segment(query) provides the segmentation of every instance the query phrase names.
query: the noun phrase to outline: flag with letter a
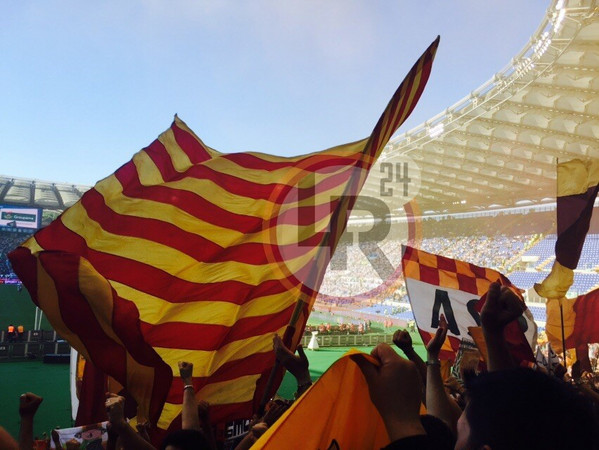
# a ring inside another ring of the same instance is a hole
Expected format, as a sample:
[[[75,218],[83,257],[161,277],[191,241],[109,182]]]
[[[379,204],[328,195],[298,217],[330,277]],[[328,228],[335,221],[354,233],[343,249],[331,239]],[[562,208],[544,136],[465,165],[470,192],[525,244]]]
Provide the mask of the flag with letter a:
[[[480,326],[480,311],[485,300],[485,296],[491,283],[497,281],[506,286],[511,286],[515,292],[519,292],[505,276],[494,270],[477,266],[473,264],[433,254],[407,246],[403,250],[402,264],[406,286],[413,313],[421,336],[426,346],[435,334],[438,327],[441,314],[445,315],[448,325],[447,337],[440,354],[441,359],[454,359],[462,339],[473,340],[469,333],[469,328]],[[535,360],[531,348],[532,342],[536,341],[536,326],[530,312],[527,308],[520,319],[509,324],[506,328],[504,335],[514,356],[518,359]]]
[[[260,399],[274,360],[271,335],[287,333],[292,349],[297,345],[329,260],[346,225],[347,218],[369,170],[390,138],[413,110],[427,82],[438,43],[438,38],[415,64],[390,101],[369,138],[308,155],[287,158],[255,153],[223,154],[207,146],[177,117],[169,129],[114,173],[98,183],[48,227],[40,231],[9,255],[14,269],[57,331],[90,362],[122,384],[138,404],[138,417],[148,418],[162,430],[179,427],[184,385],[178,376],[177,361],[194,363],[193,382],[197,397],[212,403],[211,418],[217,422],[250,417]]]

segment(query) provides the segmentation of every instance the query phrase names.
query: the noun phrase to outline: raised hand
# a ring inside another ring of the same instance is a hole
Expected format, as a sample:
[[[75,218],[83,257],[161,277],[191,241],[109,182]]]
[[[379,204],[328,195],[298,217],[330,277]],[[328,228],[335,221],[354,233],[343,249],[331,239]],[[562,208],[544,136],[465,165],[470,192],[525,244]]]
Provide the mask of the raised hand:
[[[277,401],[274,401],[264,415],[260,421],[266,423],[269,427],[277,421],[289,407],[289,404]]]
[[[310,382],[309,367],[309,363],[307,358],[301,345],[297,347],[298,356],[296,355],[289,350],[285,345],[279,335],[275,334],[273,337],[273,347],[276,359],[294,376],[299,384]]]
[[[496,282],[490,285],[486,300],[481,312],[481,322],[484,331],[489,331],[493,332],[502,331],[506,325],[519,317],[525,311],[525,305],[515,293],[511,289]]]
[[[250,426],[250,430],[239,444],[235,448],[235,450],[249,450],[256,441],[268,430],[268,426],[265,422],[259,422]]]
[[[136,432],[126,421],[124,412],[125,398],[113,393],[106,393],[107,398],[105,404],[109,421],[109,426],[113,429],[110,431],[116,433],[122,442],[122,448],[144,450],[156,450],[145,438],[143,431],[144,426],[140,429],[140,433]]]
[[[376,366],[362,357],[354,359],[360,367],[368,384],[371,399],[383,419],[389,435],[392,441],[401,438],[414,435],[425,434],[419,419],[419,414],[422,392],[422,383],[416,365],[412,362],[402,358],[387,344],[381,343],[374,348],[371,355],[380,361],[380,366]]]
[[[435,336],[428,342],[427,347],[426,346],[429,359],[438,359],[440,351],[442,346],[445,341],[448,329],[448,324],[443,314],[441,316],[439,323],[439,327],[437,328]]]
[[[19,413],[21,417],[27,416],[28,417],[32,417],[34,416],[43,400],[43,398],[31,392],[28,392],[21,395],[20,398]]]
[[[192,384],[193,364],[193,363],[183,361],[179,361],[178,363],[179,373],[180,371],[180,376],[185,384]]]
[[[405,353],[406,353],[413,349],[412,339],[408,331],[399,329],[394,332],[393,337],[393,343]]]
[[[124,411],[125,398],[116,394],[112,393],[106,393],[107,398],[105,404],[106,409],[109,421],[114,428],[117,433],[119,433],[119,430],[123,427],[128,425],[125,418]]]

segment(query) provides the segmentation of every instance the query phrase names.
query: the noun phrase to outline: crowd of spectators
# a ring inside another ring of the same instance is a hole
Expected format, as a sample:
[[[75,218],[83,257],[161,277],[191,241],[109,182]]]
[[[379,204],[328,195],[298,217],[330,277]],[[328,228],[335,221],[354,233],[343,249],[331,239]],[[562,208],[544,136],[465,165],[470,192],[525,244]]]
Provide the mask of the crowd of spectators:
[[[430,253],[437,254],[482,266],[508,272],[517,261],[517,257],[532,243],[537,239],[537,235],[516,235],[510,236],[498,235],[493,237],[483,236],[460,236],[451,238],[441,237],[423,239],[420,248]]]
[[[346,265],[335,264],[335,257],[328,269],[319,292],[318,301],[334,304],[338,306],[385,300],[401,301],[406,295],[402,276],[385,279],[381,278],[380,261],[383,257],[377,252],[368,253],[356,245],[346,247],[343,257],[346,261]],[[498,235],[493,237],[483,236],[435,237],[423,239],[419,244],[419,248],[434,254],[438,254],[506,272],[510,270],[518,261],[517,257],[538,239],[537,235]],[[401,241],[386,240],[377,244],[398,276],[401,260]],[[385,289],[383,283],[393,281],[393,289]]]
[[[448,215],[444,217],[426,218],[422,221],[422,228],[423,236],[430,237],[445,237],[450,238],[462,236],[487,236],[504,235],[509,236],[532,233],[543,234],[555,232],[556,216],[554,210],[538,212],[534,211],[525,212],[519,211],[490,213],[483,216],[474,214],[470,217],[458,217]]]
[[[29,236],[27,234],[10,232],[4,231],[0,231],[0,277],[11,277],[15,276],[9,261],[8,258],[8,254]]]
[[[478,356],[467,364],[463,358],[456,376],[444,376],[439,355],[447,333],[447,324],[442,317],[436,335],[428,342],[426,363],[414,350],[409,332],[396,330],[392,340],[405,355],[406,360],[387,344],[379,344],[371,353],[377,364],[360,357],[355,358],[367,383],[371,401],[378,411],[388,434],[389,443],[384,449],[474,449],[506,450],[533,449],[599,449],[599,374],[577,368],[568,373],[563,366],[545,366],[529,363],[517,365],[504,338],[504,328],[522,313],[523,304],[509,288],[492,283],[480,316],[487,349],[486,367],[482,367]],[[181,360],[178,371],[183,383],[182,428],[167,435],[160,445],[161,449],[176,450],[199,449],[216,450],[218,446],[210,419],[210,405],[195,396],[192,376],[193,364]],[[125,415],[125,398],[109,392],[106,398],[108,449],[156,449],[147,436],[150,424],[129,425]],[[0,428],[0,449],[34,449],[33,426],[34,416],[43,399],[31,392],[20,396],[21,425],[18,442]],[[297,384],[296,398],[302,396],[312,384],[308,360],[300,345],[297,355],[285,346],[279,335],[273,335],[273,350],[279,363],[293,375]],[[249,449],[281,416],[291,405],[291,400],[273,399],[251,419],[248,433],[234,445],[237,450]],[[73,449],[84,448],[77,442],[68,442],[64,448]],[[289,448],[301,448],[301,442],[293,442]],[[426,405],[426,415],[421,415],[421,405]],[[308,422],[303,432],[310,433]],[[345,395],[353,395],[349,388]]]
[[[367,293],[379,287],[387,278],[388,267],[394,268],[399,267],[401,259],[401,242],[394,240],[385,240],[379,243],[364,243],[361,247],[357,244],[345,247],[343,253],[337,250],[329,266],[322,284],[319,290],[321,299],[325,301],[343,303],[342,298],[349,298],[353,301],[360,300],[360,294]]]

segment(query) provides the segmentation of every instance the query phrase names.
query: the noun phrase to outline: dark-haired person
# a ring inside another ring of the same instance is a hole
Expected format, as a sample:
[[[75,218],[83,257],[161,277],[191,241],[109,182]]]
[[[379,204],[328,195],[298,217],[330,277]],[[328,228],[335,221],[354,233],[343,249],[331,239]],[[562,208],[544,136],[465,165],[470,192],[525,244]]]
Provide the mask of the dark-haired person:
[[[162,450],[211,450],[211,445],[202,432],[194,429],[183,429],[171,433],[164,439],[160,448]]]
[[[599,426],[590,402],[577,391],[574,387],[548,375],[526,368],[517,368],[492,372],[466,379],[466,386],[468,394],[468,404],[458,422],[458,440],[455,450],[484,450],[575,449],[596,449],[599,444],[597,433]]]

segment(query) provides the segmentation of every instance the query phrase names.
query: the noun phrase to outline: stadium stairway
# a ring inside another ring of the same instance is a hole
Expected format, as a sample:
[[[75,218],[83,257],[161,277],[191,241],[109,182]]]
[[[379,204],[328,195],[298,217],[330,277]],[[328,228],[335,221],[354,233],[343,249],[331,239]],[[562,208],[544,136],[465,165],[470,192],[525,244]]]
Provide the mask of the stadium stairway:
[[[555,255],[553,255],[548,258],[544,260],[538,265],[534,268],[538,271],[543,271],[551,262],[552,264],[554,260],[555,262]]]

